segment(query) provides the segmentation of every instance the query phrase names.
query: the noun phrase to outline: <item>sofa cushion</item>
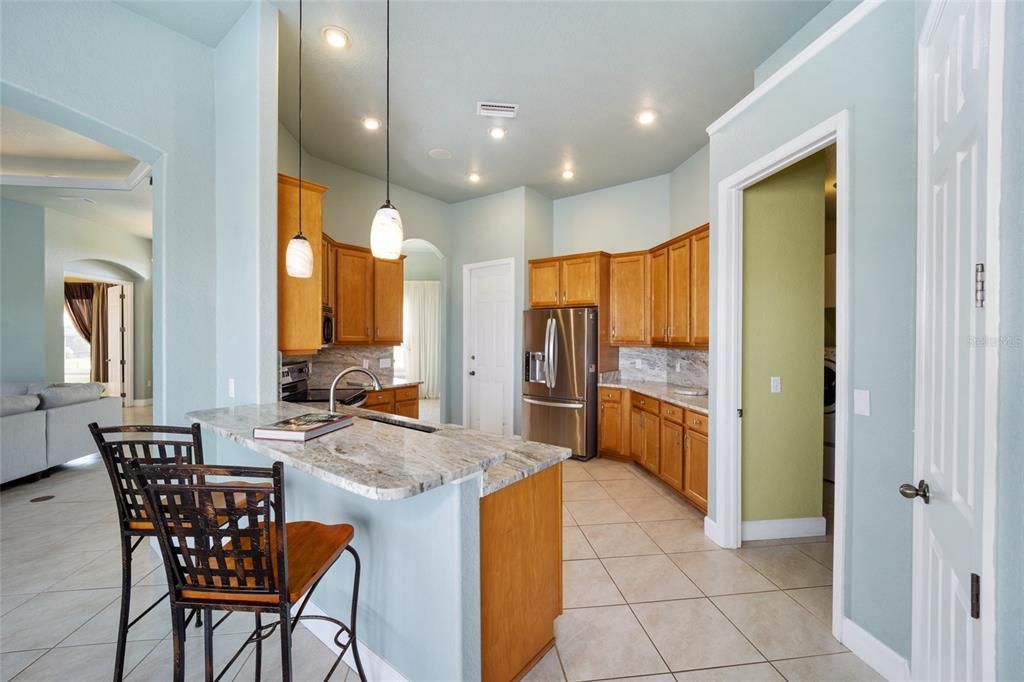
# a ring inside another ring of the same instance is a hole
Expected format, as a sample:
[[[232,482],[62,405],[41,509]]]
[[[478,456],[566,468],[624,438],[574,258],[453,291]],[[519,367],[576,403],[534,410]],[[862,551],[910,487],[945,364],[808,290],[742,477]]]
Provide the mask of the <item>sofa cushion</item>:
[[[40,402],[39,396],[34,394],[27,395],[0,395],[0,417],[19,414],[36,410]]]
[[[29,384],[25,382],[0,382],[0,395],[25,395],[28,391]]]
[[[99,383],[87,383],[83,384],[52,384],[38,393],[41,409],[50,409],[85,402],[97,400],[101,397],[104,386]]]

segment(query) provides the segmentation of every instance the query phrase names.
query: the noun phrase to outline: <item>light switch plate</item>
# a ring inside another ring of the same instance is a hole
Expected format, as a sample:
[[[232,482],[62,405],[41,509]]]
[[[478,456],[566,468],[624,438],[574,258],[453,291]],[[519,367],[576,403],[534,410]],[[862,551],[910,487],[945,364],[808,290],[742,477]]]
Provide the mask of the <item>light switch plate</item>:
[[[641,369],[643,368],[643,364],[642,360],[638,359],[637,359],[635,360],[634,361],[634,368],[637,369]]]
[[[362,362],[362,367],[365,369],[369,369],[370,365],[370,363],[369,359],[363,359]]]
[[[230,398],[235,398],[235,393],[236,391],[235,386],[235,382],[234,378],[228,378],[227,386],[228,396]]]
[[[381,358],[378,366],[382,369],[390,368],[392,364],[392,360],[387,358]]]
[[[868,390],[858,389],[854,389],[853,394],[853,407],[855,415],[870,416],[870,393]]]
[[[772,376],[771,381],[770,388],[772,393],[782,393],[782,382],[780,376]]]

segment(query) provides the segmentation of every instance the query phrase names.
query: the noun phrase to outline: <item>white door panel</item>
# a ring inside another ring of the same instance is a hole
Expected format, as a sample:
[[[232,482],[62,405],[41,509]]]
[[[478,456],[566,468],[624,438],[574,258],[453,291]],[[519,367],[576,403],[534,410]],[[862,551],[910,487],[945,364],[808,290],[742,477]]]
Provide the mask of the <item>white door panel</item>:
[[[498,434],[510,435],[512,431],[513,370],[514,354],[513,336],[514,286],[514,271],[512,262],[466,266],[464,281],[467,293],[467,303],[464,313],[465,361],[466,373],[464,383],[466,397],[464,423],[471,428]]]
[[[991,337],[992,319],[988,319],[985,306],[976,305],[976,266],[995,266],[988,231],[996,217],[987,215],[991,191],[997,191],[999,181],[991,174],[989,129],[991,36],[1002,30],[1000,17],[989,2],[932,2],[918,51],[918,114],[919,136],[917,367],[915,417],[915,481],[926,481],[931,499],[914,501],[913,646],[912,667],[915,680],[982,680],[986,669],[981,620],[973,611],[972,573],[982,580],[995,580],[983,570],[985,508],[986,450],[994,447],[991,425],[996,389],[990,371],[995,352],[984,339]]]

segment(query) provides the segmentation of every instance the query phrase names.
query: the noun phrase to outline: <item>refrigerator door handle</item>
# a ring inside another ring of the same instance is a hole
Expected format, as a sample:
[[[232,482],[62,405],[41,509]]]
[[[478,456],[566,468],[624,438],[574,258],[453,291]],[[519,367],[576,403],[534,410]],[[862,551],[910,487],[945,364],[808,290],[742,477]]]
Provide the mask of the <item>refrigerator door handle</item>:
[[[550,374],[549,372],[550,382],[549,388],[554,389],[557,383],[558,359],[557,336],[558,328],[558,324],[555,318],[551,318],[551,337],[549,361]]]
[[[553,343],[554,319],[549,317],[546,324],[544,352],[545,354],[545,384],[548,389],[553,388],[553,365],[552,361],[553,347]]]
[[[523,398],[524,402],[535,405],[549,407],[578,410],[584,409],[585,405],[582,403],[559,403],[547,401],[544,401],[526,397],[527,398]]]

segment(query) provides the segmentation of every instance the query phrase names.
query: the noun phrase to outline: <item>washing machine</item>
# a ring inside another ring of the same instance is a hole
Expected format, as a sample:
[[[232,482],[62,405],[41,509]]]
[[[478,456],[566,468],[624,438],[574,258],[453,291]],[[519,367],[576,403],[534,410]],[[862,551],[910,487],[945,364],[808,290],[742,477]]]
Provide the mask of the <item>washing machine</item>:
[[[824,398],[823,431],[824,479],[834,483],[835,477],[835,412],[836,390],[836,356],[834,347],[826,347],[824,358]]]

